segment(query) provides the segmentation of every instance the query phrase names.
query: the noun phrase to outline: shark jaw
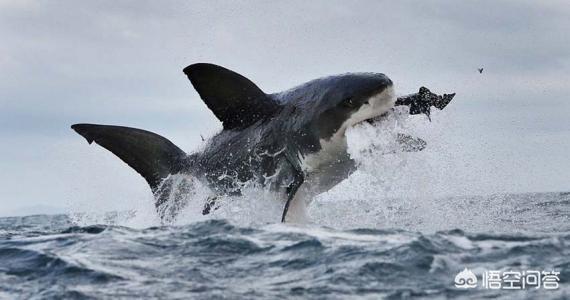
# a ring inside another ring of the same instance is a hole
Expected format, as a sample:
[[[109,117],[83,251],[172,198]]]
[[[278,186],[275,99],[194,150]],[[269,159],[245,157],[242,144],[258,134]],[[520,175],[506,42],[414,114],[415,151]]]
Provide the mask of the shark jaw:
[[[396,99],[393,87],[389,86],[381,92],[370,97],[367,104],[362,105],[358,111],[352,114],[350,118],[345,121],[341,127],[331,138],[331,140],[344,137],[347,129],[365,121],[370,121],[384,114],[394,107]]]
[[[390,86],[380,92],[374,95],[369,98],[368,103],[363,105],[345,121],[333,136],[327,139],[320,139],[321,150],[317,153],[311,154],[301,159],[302,163],[302,169],[307,172],[312,172],[318,170],[322,165],[327,164],[333,161],[337,161],[346,154],[347,149],[346,134],[347,129],[365,121],[372,120],[384,114],[394,107],[396,99],[393,88],[394,87]]]

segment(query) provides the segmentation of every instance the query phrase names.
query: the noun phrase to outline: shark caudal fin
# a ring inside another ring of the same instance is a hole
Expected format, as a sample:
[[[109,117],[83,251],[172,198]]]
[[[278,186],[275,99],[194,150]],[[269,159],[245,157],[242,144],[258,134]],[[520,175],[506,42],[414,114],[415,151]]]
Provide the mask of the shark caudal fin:
[[[151,188],[153,193],[155,193],[163,180],[171,174],[179,173],[186,159],[186,153],[180,149],[166,138],[151,132],[140,129],[118,126],[87,124],[75,124],[70,127],[85,138],[89,144],[95,142],[117,156],[145,178]]]

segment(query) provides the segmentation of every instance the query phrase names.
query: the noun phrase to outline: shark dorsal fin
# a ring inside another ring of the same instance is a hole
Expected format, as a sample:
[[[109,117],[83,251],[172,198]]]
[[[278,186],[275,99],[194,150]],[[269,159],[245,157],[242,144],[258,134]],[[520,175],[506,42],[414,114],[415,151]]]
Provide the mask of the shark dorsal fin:
[[[203,63],[199,63],[188,66],[183,70],[200,96],[208,107],[223,124],[224,129],[231,129],[247,127],[258,121],[273,115],[279,108],[279,104],[274,101],[250,80],[237,73],[222,67],[213,64]]]

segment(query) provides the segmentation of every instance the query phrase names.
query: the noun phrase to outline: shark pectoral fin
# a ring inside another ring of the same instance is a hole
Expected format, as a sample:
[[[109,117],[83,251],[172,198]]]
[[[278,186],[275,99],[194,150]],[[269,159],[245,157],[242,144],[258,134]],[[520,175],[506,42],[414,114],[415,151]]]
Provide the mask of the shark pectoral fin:
[[[100,125],[92,124],[75,124],[70,127],[81,135],[91,144],[93,141],[113,153],[143,176],[149,185],[154,193],[162,182],[168,175],[178,173],[186,157],[184,152],[166,138],[151,132],[139,129],[119,126]]]
[[[282,215],[281,222],[285,222],[286,221],[286,217],[290,206],[298,190],[303,183],[304,181],[304,176],[301,170],[295,170],[293,181],[287,188],[287,201],[286,201]]]
[[[281,222],[285,222],[291,204],[294,199],[296,194],[298,190],[305,181],[305,175],[300,164],[299,157],[295,154],[293,154],[297,152],[290,149],[286,149],[284,152],[284,158],[285,168],[283,168],[288,174],[292,180],[286,190],[287,199],[284,208],[281,219]]]
[[[243,76],[237,73],[217,65],[204,63],[200,63],[190,65],[183,70],[202,99],[208,107],[223,124],[224,129],[231,129],[245,127],[265,118],[273,115],[279,110],[280,105],[272,99],[251,81]]]

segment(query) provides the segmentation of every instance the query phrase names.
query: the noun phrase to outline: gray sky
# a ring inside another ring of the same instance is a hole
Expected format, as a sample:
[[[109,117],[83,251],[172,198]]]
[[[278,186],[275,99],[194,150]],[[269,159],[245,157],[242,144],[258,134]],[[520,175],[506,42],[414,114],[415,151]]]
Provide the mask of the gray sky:
[[[35,211],[49,212],[53,208],[99,206],[115,209],[130,201],[149,201],[150,192],[143,179],[112,155],[99,147],[89,145],[69,128],[72,123],[85,122],[123,125],[142,128],[162,134],[189,152],[200,146],[200,134],[211,135],[222,127],[203,104],[181,71],[186,65],[198,62],[212,62],[235,70],[253,80],[266,92],[276,92],[321,76],[354,71],[383,72],[392,78],[401,94],[413,92],[423,84],[438,92],[454,91],[459,94],[445,115],[455,122],[454,137],[449,137],[478,167],[478,189],[462,189],[467,193],[489,190],[503,192],[546,191],[569,190],[570,110],[570,5],[566,1],[183,1],[49,1],[0,0],[0,184],[0,215]],[[485,67],[484,74],[478,74],[477,67]]]

